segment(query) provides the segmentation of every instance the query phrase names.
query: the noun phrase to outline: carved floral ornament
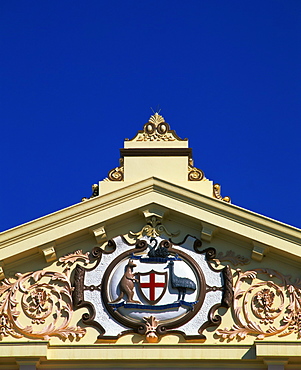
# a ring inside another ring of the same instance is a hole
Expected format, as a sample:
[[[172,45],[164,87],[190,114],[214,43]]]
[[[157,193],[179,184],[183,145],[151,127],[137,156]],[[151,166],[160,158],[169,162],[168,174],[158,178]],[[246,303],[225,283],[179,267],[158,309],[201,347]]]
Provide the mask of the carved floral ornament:
[[[220,184],[214,184],[213,187],[213,197],[215,197],[217,199],[224,201],[228,203],[231,203],[231,198],[229,196],[223,197],[221,196],[220,192],[221,188]]]
[[[124,179],[124,171],[123,160],[122,158],[118,161],[120,161],[120,166],[113,169],[109,171],[107,180],[112,181],[123,181]]]
[[[223,264],[228,261],[233,266],[245,266],[250,260],[230,250],[216,254],[213,248],[202,249],[200,241],[188,235],[182,243],[173,243],[172,238],[179,232],[171,232],[154,216],[140,231],[127,234],[127,238],[120,236],[108,241],[106,249],[95,247],[90,255],[79,250],[60,258],[58,263],[62,271],[43,270],[17,274],[15,279],[5,279],[0,284],[0,340],[9,337],[47,340],[54,335],[62,340],[71,339],[80,340],[87,331],[82,325],[94,326],[99,332],[99,340],[116,341],[120,336],[131,333],[139,333],[148,343],[157,343],[162,336],[174,333],[182,335],[187,341],[191,340],[203,342],[207,339],[203,333],[207,326],[218,326],[214,335],[223,340],[245,339],[248,335],[260,339],[275,336],[295,335],[301,339],[301,282],[272,269],[259,268],[245,271],[236,269],[232,279],[231,269]],[[215,314],[219,306],[231,307],[229,313],[233,323],[230,328],[222,326],[222,317]],[[72,323],[74,310],[81,307],[89,308],[82,318],[81,326]],[[168,234],[172,239],[163,239]]]
[[[122,157],[120,160],[121,164],[120,166],[113,169],[109,171],[108,176],[106,179],[108,181],[123,181],[124,179],[124,169]],[[188,181],[201,181],[206,179],[203,171],[191,165],[188,165]],[[216,197],[216,198],[224,200],[225,199],[221,198]],[[191,163],[191,160],[189,160],[189,163]]]
[[[144,125],[143,130],[139,131],[137,135],[133,139],[128,141],[184,141],[178,137],[174,130],[170,130],[170,126],[169,125],[162,116],[156,113],[151,116],[148,122]]]
[[[22,274],[16,274],[16,279],[6,279],[1,282],[0,289],[0,338],[11,336],[15,338],[47,339],[50,337],[55,336],[62,339],[73,338],[79,339],[85,335],[86,329],[76,326],[70,326],[73,313],[72,294],[72,288],[70,280],[70,274],[72,265],[77,261],[84,261],[85,264],[89,261],[88,254],[83,254],[82,251],[77,251],[59,259],[59,264],[64,268],[62,272],[41,270]]]
[[[99,196],[99,185],[97,184],[93,184],[92,187],[92,193],[90,197],[89,198],[85,197],[84,196],[81,200],[82,202],[95,197]]]
[[[234,290],[234,294],[233,317],[234,323],[231,328],[219,329],[217,332],[222,338],[232,340],[236,337],[243,340],[247,335],[255,336],[260,339],[276,335],[280,337],[295,333],[300,340],[301,336],[301,283],[300,279],[292,280],[290,276],[286,276],[272,269],[260,268],[244,272],[237,268],[237,278]]]

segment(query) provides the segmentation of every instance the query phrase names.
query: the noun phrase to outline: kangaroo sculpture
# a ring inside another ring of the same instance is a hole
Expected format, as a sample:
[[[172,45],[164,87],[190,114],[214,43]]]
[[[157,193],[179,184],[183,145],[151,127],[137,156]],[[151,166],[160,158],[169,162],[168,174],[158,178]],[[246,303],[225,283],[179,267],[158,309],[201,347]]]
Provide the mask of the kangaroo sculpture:
[[[180,301],[182,295],[182,300],[184,300],[186,293],[186,289],[189,289],[195,291],[196,289],[196,285],[191,279],[187,278],[179,277],[174,274],[174,261],[170,261],[167,266],[166,268],[169,268],[171,285],[173,289],[178,289],[178,301]]]
[[[133,300],[134,290],[133,292],[134,287],[134,283],[139,281],[134,277],[133,270],[133,268],[136,267],[136,266],[131,258],[128,263],[125,267],[125,272],[121,279],[119,283],[120,293],[118,297],[114,300],[109,303],[116,303],[126,295],[127,297],[126,303],[142,303],[139,301]]]

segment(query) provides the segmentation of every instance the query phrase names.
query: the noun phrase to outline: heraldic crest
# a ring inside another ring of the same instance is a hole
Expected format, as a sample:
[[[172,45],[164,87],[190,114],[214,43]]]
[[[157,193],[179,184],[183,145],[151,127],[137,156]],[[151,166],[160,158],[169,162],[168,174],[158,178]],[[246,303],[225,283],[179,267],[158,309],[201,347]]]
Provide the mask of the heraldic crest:
[[[131,332],[140,334],[145,336],[148,342],[157,342],[161,336],[173,333],[182,334],[186,340],[206,340],[202,330],[209,326],[216,326],[220,324],[221,318],[214,313],[221,306],[228,308],[232,303],[233,296],[231,271],[228,266],[221,269],[215,269],[210,262],[215,256],[215,248],[209,248],[202,250],[200,240],[189,235],[180,243],[175,243],[170,239],[164,239],[162,235],[141,235],[134,243],[130,243],[124,236],[118,236],[108,241],[109,251],[96,246],[91,253],[96,260],[95,266],[90,269],[77,265],[75,272],[75,283],[73,296],[75,307],[89,307],[89,313],[83,315],[83,320],[85,324],[97,327],[101,333],[99,339],[113,340]]]

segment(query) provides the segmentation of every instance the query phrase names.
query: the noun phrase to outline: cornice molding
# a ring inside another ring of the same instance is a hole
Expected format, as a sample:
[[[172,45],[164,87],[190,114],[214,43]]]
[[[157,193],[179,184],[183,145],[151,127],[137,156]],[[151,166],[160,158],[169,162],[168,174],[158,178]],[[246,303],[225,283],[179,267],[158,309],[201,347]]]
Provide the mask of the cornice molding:
[[[16,250],[21,253],[81,230],[88,229],[98,224],[134,210],[152,204],[157,204],[183,214],[194,219],[206,222],[218,227],[237,234],[243,233],[243,236],[255,241],[270,245],[277,250],[284,250],[300,259],[301,233],[299,229],[290,226],[231,204],[229,204],[157,178],[151,177],[113,192],[89,200],[72,206],[17,227],[0,233],[0,249],[3,260],[16,254]]]

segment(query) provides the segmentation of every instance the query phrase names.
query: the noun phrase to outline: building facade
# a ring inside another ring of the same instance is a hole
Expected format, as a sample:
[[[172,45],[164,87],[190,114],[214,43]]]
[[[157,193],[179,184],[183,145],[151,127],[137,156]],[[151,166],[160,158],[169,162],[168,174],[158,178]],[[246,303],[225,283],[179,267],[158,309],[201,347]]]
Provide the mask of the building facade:
[[[194,166],[189,141],[180,139],[161,115],[155,113],[133,139],[125,141],[120,153],[120,165],[108,172],[108,177],[92,187],[92,196],[78,204],[4,232],[0,234],[0,369],[104,369],[108,368],[149,369],[171,368],[296,370],[301,368],[301,290],[300,269],[301,251],[300,230],[231,204],[230,198],[221,196],[220,186],[207,179],[203,171]]]

